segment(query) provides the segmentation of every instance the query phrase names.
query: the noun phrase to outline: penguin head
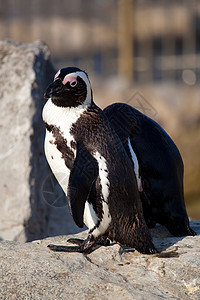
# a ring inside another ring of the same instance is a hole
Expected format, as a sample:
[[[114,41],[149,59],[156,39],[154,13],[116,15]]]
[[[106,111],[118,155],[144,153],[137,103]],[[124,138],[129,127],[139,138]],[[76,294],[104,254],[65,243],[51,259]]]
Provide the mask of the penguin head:
[[[52,83],[48,87],[44,95],[45,98],[51,98],[52,102],[57,106],[64,107],[76,107],[82,105],[90,105],[93,103],[91,85],[87,73],[75,67],[68,67],[59,70],[56,74]]]

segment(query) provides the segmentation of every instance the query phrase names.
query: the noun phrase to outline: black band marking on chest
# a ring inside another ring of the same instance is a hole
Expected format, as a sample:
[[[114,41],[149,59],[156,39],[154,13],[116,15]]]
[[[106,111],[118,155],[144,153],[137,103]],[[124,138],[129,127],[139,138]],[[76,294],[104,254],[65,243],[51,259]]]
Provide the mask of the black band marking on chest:
[[[55,141],[54,143],[59,151],[61,152],[62,156],[62,157],[65,161],[66,166],[71,170],[73,166],[73,164],[75,157],[73,152],[67,145],[67,141],[63,136],[63,135],[60,130],[60,129],[53,125],[50,125],[45,122],[45,126],[48,131],[51,132],[52,132],[54,139],[55,137]],[[76,149],[76,144],[72,140],[70,144],[73,149]]]

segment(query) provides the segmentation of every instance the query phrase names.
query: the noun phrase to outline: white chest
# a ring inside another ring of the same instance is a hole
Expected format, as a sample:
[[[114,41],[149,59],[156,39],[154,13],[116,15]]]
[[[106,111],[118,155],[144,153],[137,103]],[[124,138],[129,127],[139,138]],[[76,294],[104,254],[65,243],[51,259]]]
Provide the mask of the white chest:
[[[57,106],[49,99],[45,105],[43,109],[42,118],[43,116],[44,123],[45,121],[48,125],[52,125],[55,126],[60,129],[60,130],[63,134],[64,138],[66,138],[67,142],[71,137],[70,133],[70,130],[72,126],[80,117],[86,109],[87,106],[81,105],[80,106],[75,108],[65,107],[61,107]]]
[[[46,129],[45,146],[45,154],[49,165],[56,178],[64,191],[66,195],[67,194],[68,180],[69,180],[70,170],[67,166],[63,157],[63,154],[58,149],[56,144],[56,140],[52,133],[47,130]],[[74,152],[74,157],[76,154],[76,152],[73,148]]]
[[[74,160],[76,156],[76,149],[71,146],[76,144],[73,136],[70,132],[70,130],[73,125],[84,111],[85,107],[81,106],[76,108],[67,108],[55,106],[52,102],[50,98],[45,105],[43,109],[43,118],[44,122],[51,126],[55,126],[59,131],[69,151],[73,152]],[[67,192],[68,182],[70,173],[70,169],[67,167],[63,153],[59,149],[56,139],[55,134],[47,130],[46,129],[45,146],[45,154],[48,162],[56,178],[66,194]]]

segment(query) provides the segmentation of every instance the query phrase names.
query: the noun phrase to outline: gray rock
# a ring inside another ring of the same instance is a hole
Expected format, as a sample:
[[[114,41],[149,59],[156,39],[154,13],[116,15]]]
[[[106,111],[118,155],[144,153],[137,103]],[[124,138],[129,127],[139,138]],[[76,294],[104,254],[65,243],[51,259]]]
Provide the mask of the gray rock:
[[[11,41],[0,41],[0,137],[1,141],[0,146],[0,238],[10,240],[28,241],[54,235],[72,233],[79,231],[69,215],[69,211],[66,205],[66,200],[60,188],[55,181],[47,165],[43,150],[44,130],[44,126],[41,117],[42,108],[44,104],[43,95],[45,89],[52,80],[55,71],[50,62],[50,54],[47,46],[43,43],[38,41],[31,44],[21,44]]]
[[[199,272],[200,264],[200,222],[192,222],[191,226],[198,234],[198,236],[177,238],[173,237],[161,226],[157,226],[152,232],[155,245],[163,253],[156,255],[143,255],[131,249],[123,248],[114,243],[107,247],[100,247],[87,256],[79,253],[59,253],[53,252],[46,247],[49,243],[64,244],[69,236],[64,236],[54,237],[29,243],[10,242],[4,241],[0,242],[0,299],[7,299],[99,299],[147,299],[151,300],[160,299],[180,299],[184,300],[189,299],[200,299],[200,276]],[[86,231],[77,235],[79,237],[86,237]]]

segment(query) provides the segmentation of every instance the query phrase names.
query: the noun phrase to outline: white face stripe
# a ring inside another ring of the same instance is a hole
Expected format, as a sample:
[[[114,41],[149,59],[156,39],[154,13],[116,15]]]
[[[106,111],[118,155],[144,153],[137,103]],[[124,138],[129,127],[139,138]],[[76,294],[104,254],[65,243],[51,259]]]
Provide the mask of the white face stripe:
[[[60,74],[61,70],[60,70],[55,74],[54,78],[54,82]]]
[[[139,165],[137,157],[131,145],[130,138],[128,138],[128,144],[132,160],[134,164],[134,170],[136,177],[139,191],[141,188],[141,179],[139,175]]]

